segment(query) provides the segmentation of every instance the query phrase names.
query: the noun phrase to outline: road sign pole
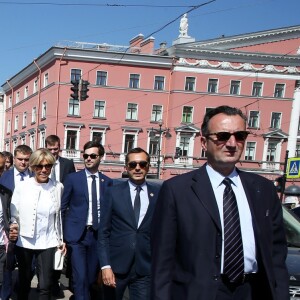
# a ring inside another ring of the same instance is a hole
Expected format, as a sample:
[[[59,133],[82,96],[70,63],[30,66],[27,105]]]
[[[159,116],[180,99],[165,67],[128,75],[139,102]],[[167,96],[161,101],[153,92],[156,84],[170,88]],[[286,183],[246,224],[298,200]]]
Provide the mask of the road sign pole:
[[[283,169],[284,174],[283,175],[282,186],[280,194],[280,201],[282,202],[285,189],[286,179],[287,166],[288,158],[289,150],[286,150],[286,153],[284,165],[284,171]]]

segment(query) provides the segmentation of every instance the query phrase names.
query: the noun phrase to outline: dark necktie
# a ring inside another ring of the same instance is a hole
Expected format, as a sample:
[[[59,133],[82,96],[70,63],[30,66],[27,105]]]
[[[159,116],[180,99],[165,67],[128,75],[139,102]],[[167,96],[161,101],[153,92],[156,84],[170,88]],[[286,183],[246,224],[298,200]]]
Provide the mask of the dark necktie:
[[[235,195],[231,186],[232,181],[228,178],[223,179],[223,184],[226,186],[224,191],[223,198],[223,207],[224,229],[224,261],[223,272],[228,278],[232,283],[239,278],[244,272],[244,262],[243,247],[240,223],[239,213],[236,199]]]
[[[51,179],[54,183],[56,180],[56,171],[55,170],[56,162],[52,167]]]
[[[136,222],[137,228],[138,226],[139,219],[140,213],[141,204],[140,195],[140,191],[142,190],[141,186],[137,186],[136,189],[136,194],[134,202],[134,211]]]
[[[98,228],[98,213],[97,196],[96,181],[96,177],[95,175],[91,175],[92,179],[92,225],[94,230],[97,230]]]
[[[19,175],[20,173],[20,181],[24,181],[24,177],[26,176],[24,172],[20,172]]]

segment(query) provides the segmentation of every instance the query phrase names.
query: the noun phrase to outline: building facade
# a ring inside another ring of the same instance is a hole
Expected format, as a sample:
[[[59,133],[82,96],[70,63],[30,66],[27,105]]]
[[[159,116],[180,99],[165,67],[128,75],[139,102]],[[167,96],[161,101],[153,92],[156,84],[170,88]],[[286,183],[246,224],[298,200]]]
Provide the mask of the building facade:
[[[124,158],[129,149],[139,146],[150,152],[152,166],[149,176],[164,179],[187,172],[204,164],[207,157],[200,144],[200,129],[203,117],[207,110],[220,105],[229,105],[241,108],[248,118],[248,129],[251,133],[248,137],[239,168],[258,173],[270,179],[276,178],[282,172],[287,149],[290,157],[300,157],[299,123],[300,107],[300,26],[291,27],[196,42],[186,34],[181,36],[168,48],[163,42],[158,49],[154,49],[154,38],[145,39],[141,34],[132,39],[128,47],[101,44],[75,43],[51,48],[2,85],[4,93],[4,110],[3,150],[12,151],[18,144],[26,144],[35,149],[44,146],[46,135],[57,134],[62,139],[62,156],[74,159],[78,169],[83,167],[81,149],[87,140],[98,140],[107,150],[100,169],[111,178],[124,176]],[[87,100],[81,101],[71,98],[71,80],[86,80],[90,83]]]

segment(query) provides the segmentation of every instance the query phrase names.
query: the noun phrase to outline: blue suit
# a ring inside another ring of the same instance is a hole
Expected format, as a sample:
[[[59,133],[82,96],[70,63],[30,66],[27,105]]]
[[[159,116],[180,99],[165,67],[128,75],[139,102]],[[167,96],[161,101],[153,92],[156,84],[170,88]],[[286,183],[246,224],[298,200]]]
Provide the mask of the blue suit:
[[[73,280],[74,294],[76,300],[80,299],[85,300],[89,300],[89,293],[91,286],[96,280],[99,269],[99,265],[96,251],[98,232],[87,227],[87,221],[89,205],[89,197],[86,171],[84,170],[78,172],[69,174],[66,178],[64,184],[64,192],[62,198],[61,207],[63,222],[63,227],[64,239],[68,246],[68,252],[71,257]],[[112,180],[99,172],[100,199],[103,199],[105,191],[112,184]]]
[[[122,293],[118,291],[118,277],[122,278],[132,272],[133,267],[135,273],[139,276],[150,276],[151,262],[150,239],[150,231],[153,213],[160,186],[146,182],[147,186],[149,205],[146,213],[139,227],[137,228],[130,192],[129,184],[127,181],[113,186],[112,188],[108,189],[103,202],[101,200],[102,213],[99,232],[98,243],[98,254],[101,267],[110,265],[117,279],[116,295],[118,299]]]
[[[15,188],[15,180],[14,175],[15,169],[17,173],[18,172],[15,168],[15,167],[12,168],[4,172],[0,178],[0,184],[1,184],[6,187],[13,192]],[[28,170],[29,177],[32,177],[33,175],[33,173]]]

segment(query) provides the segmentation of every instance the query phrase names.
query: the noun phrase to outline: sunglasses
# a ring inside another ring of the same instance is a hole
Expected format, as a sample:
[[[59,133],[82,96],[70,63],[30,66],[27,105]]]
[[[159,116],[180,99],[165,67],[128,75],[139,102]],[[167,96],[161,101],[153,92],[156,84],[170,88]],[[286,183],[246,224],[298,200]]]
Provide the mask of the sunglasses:
[[[36,171],[40,171],[44,169],[42,168],[45,168],[47,172],[48,171],[52,169],[51,168],[54,166],[51,164],[47,164],[43,165],[42,164],[38,165],[35,165],[34,167]]]
[[[130,169],[133,169],[137,167],[137,165],[141,166],[139,167],[143,169],[147,167],[148,166],[148,162],[146,161],[142,161],[138,162],[134,161],[132,161],[127,164]]]
[[[219,132],[207,134],[206,137],[208,137],[212,135],[215,135],[217,139],[217,141],[221,142],[225,142],[229,140],[232,135],[234,136],[236,141],[245,141],[247,137],[250,132],[246,131],[237,131],[232,133],[228,132]]]
[[[83,158],[86,159],[89,157],[92,159],[97,159],[95,158],[99,157],[99,155],[93,153],[91,154],[83,154]]]

